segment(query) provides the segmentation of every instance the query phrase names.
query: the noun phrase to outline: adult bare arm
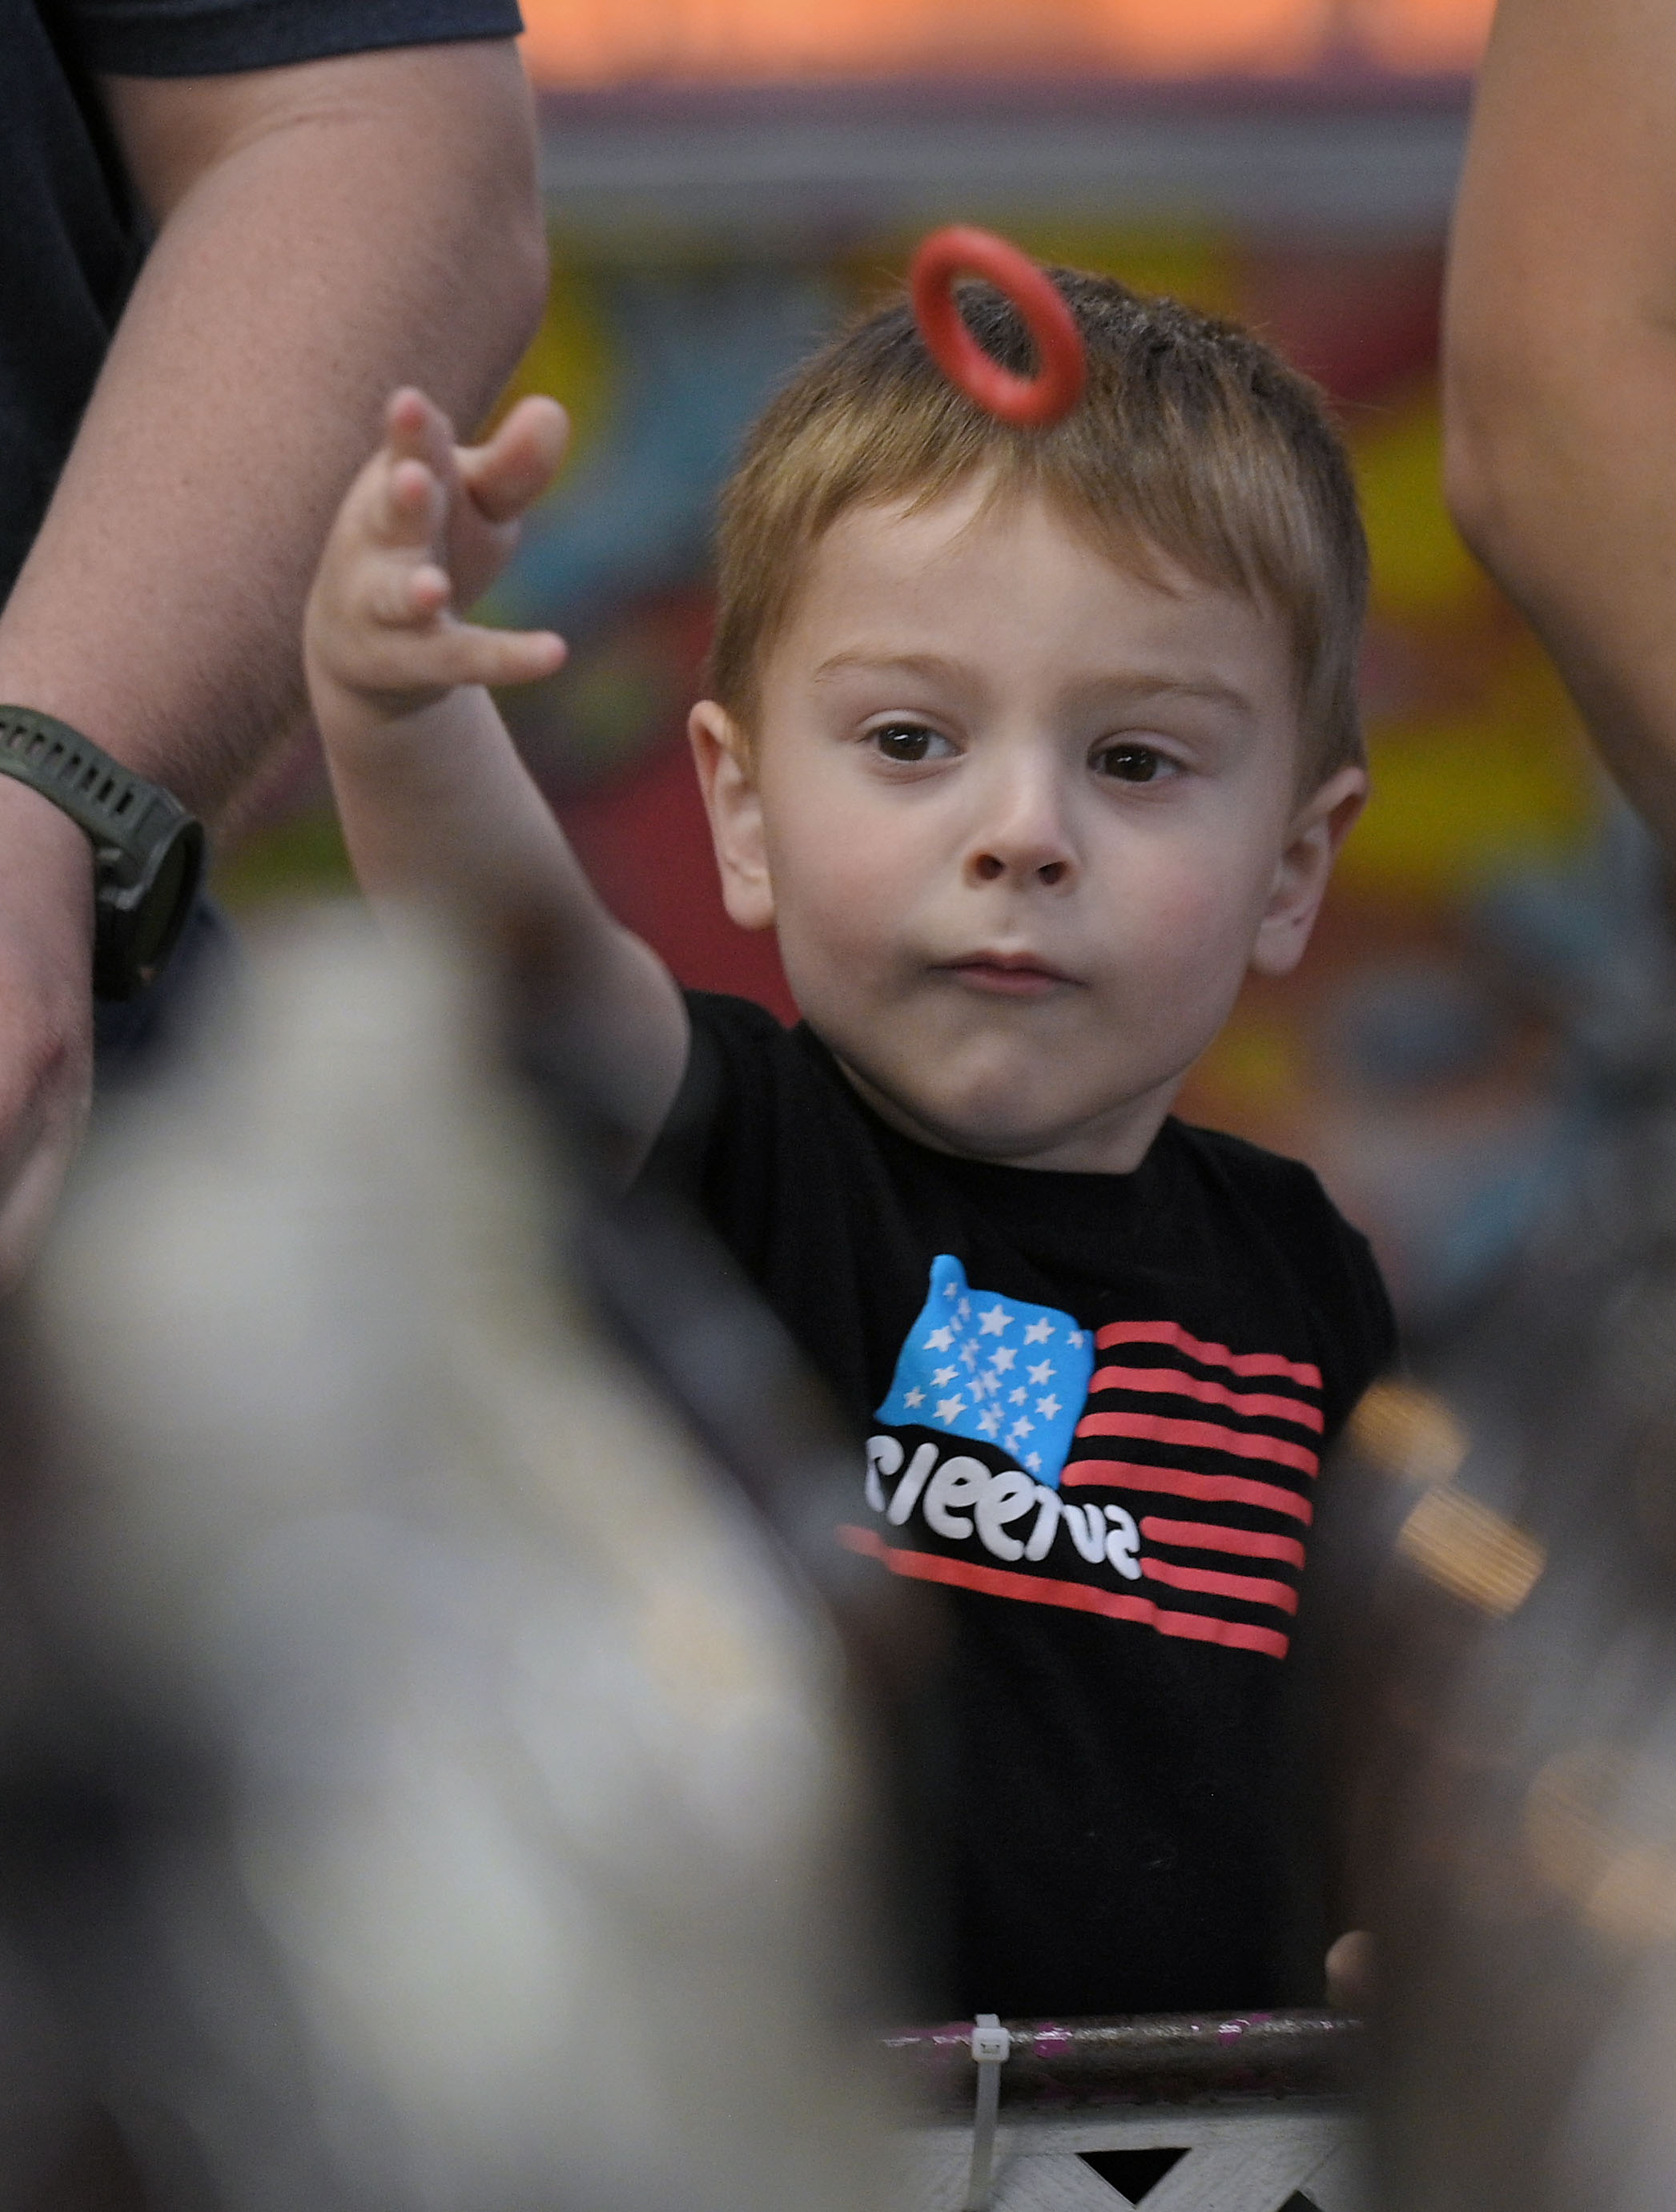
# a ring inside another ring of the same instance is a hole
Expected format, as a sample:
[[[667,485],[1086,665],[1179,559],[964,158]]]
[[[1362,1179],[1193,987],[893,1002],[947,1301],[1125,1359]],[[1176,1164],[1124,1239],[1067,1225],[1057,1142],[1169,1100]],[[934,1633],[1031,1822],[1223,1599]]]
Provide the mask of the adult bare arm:
[[[531,332],[546,281],[528,100],[514,52],[504,41],[470,42],[355,55],[221,78],[106,80],[111,110],[124,157],[160,227],[46,519],[0,621],[0,692],[58,714],[210,815],[304,710],[299,635],[307,588],[337,499],[377,434],[383,400],[395,383],[423,380],[463,422],[482,414]]]
[[[475,41],[360,54],[223,77],[107,80],[105,88],[120,148],[160,226],[40,532],[0,618],[0,696],[57,714],[213,819],[267,752],[305,726],[300,644],[302,602],[335,503],[373,437],[390,386],[422,376],[468,422],[487,406],[533,328],[546,281],[529,100],[513,51],[505,41]],[[89,873],[85,839],[42,799],[0,782],[0,1274],[28,1247],[49,1206],[85,1113],[89,1062]]]
[[[1608,763],[1666,845],[1676,848],[1676,14],[1660,0],[1501,0],[1479,94],[1451,246],[1444,355],[1448,494],[1462,533],[1532,622],[1559,665]]]

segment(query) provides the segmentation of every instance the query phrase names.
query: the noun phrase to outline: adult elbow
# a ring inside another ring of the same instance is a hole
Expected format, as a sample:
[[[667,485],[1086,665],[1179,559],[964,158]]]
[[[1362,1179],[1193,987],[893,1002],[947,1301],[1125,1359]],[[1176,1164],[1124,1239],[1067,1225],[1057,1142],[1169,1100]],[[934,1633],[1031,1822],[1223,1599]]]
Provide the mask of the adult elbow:
[[[507,48],[489,100],[475,118],[472,167],[475,173],[464,230],[457,243],[462,272],[475,296],[469,324],[479,356],[478,378],[483,406],[494,398],[535,335],[546,305],[550,270],[532,103],[515,55]]]
[[[1443,492],[1448,513],[1462,538],[1480,558],[1488,560],[1500,517],[1495,490],[1497,482],[1492,439],[1486,437],[1480,425],[1446,408],[1443,445]]]
[[[1519,374],[1446,347],[1443,362],[1443,491],[1448,509],[1462,538],[1491,573],[1504,577],[1522,568],[1529,554],[1524,544],[1526,496],[1535,477],[1538,407]]]
[[[550,259],[544,228],[538,210],[519,210],[485,228],[485,268],[478,279],[479,297],[471,320],[477,358],[472,400],[458,418],[463,421],[477,418],[495,401],[537,333],[545,306],[550,282]]]
[[[498,305],[512,358],[507,364],[508,370],[533,337],[545,308],[550,278],[550,248],[533,146],[509,156],[485,243],[498,289]]]

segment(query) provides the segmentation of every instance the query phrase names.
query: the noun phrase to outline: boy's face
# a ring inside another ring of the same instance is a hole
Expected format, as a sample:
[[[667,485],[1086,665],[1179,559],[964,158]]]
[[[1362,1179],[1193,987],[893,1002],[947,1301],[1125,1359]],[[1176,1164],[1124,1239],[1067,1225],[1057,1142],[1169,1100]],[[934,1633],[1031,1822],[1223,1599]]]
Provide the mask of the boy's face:
[[[755,760],[714,704],[695,709],[692,731],[731,914],[745,927],[774,926],[795,1001],[863,1096],[895,1126],[940,1150],[1036,1167],[1121,1171],[1144,1155],[1187,1069],[1222,1027],[1248,968],[1284,973],[1302,954],[1337,847],[1366,793],[1361,770],[1344,769],[1299,805],[1294,669],[1283,623],[1243,598],[1166,570],[1168,589],[1114,564],[1035,498],[986,509],[975,484],[916,514],[874,507],[847,512],[817,548],[793,616],[763,666]]]

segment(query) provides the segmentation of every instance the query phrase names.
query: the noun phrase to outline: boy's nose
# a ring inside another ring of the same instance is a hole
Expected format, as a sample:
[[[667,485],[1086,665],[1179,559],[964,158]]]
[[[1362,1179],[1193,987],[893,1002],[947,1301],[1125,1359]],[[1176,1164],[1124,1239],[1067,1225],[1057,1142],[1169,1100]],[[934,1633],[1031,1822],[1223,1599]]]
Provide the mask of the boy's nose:
[[[997,852],[983,851],[975,855],[974,870],[981,881],[992,881],[1008,874],[1031,874],[1043,884],[1050,885],[1060,883],[1069,872],[1069,862],[1060,857],[1028,863],[1022,868]]]
[[[1075,854],[1063,815],[1062,796],[1054,778],[1035,774],[1011,777],[1003,788],[993,792],[983,822],[976,827],[967,871],[976,882],[987,883],[1007,878],[1054,886],[1064,884],[1074,872]]]

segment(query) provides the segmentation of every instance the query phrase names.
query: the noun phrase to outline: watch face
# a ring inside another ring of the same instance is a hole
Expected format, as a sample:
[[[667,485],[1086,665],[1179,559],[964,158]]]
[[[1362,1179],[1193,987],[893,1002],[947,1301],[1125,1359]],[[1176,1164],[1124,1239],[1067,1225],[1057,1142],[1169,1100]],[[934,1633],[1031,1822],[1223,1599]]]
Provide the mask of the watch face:
[[[145,988],[166,963],[189,914],[203,867],[204,840],[201,826],[190,817],[179,817],[160,847],[154,848],[143,880],[123,890],[101,885],[94,947],[94,992],[100,999],[129,1000]]]
[[[165,850],[135,920],[135,934],[131,947],[131,960],[147,981],[167,957],[184,920],[197,884],[199,857],[195,839],[183,833],[173,839]]]

